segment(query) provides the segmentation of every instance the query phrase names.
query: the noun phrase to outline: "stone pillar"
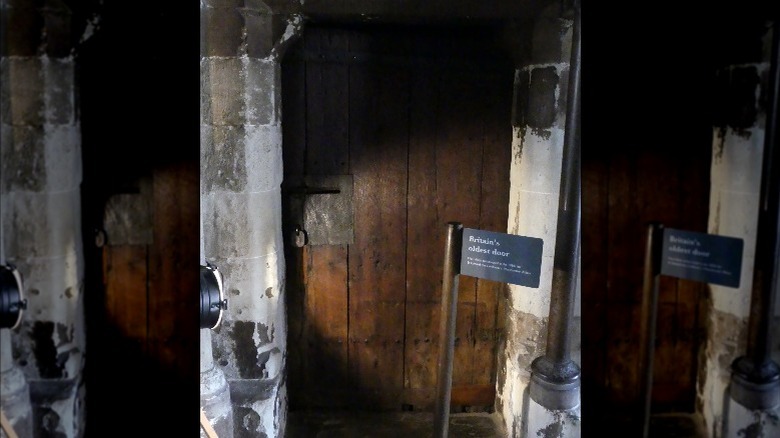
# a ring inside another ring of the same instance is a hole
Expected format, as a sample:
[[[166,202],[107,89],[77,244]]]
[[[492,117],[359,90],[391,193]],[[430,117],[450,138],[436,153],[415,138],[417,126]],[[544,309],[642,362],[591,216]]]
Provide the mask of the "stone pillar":
[[[35,2],[7,0],[2,3],[4,41],[0,71],[2,91],[0,154],[0,224],[3,228],[4,253],[8,262],[14,263],[24,276],[28,309],[20,327],[12,333],[13,357],[16,365],[23,370],[30,387],[35,436],[77,437],[83,433],[84,418],[83,405],[84,394],[82,375],[85,347],[83,308],[83,263],[80,213],[81,153],[80,125],[76,108],[70,10],[60,1],[46,1],[43,7]]]
[[[545,353],[552,280],[566,108],[566,102],[572,34],[572,21],[557,16],[558,8],[552,8],[543,14],[534,22],[531,54],[516,71],[512,153],[508,229],[508,233],[544,239],[540,287],[536,290],[512,284],[509,288],[506,342],[499,360],[500,367],[497,392],[497,409],[502,415],[509,436],[579,436],[579,408],[571,411],[551,411],[530,400],[529,389],[532,361]],[[574,310],[572,357],[575,363],[580,364],[580,307],[578,303]]]
[[[718,69],[715,92],[717,96],[716,120],[713,130],[709,233],[740,238],[744,241],[740,288],[710,285],[711,297],[709,304],[706,345],[701,359],[696,410],[702,413],[707,429],[713,438],[738,436],[739,429],[763,430],[764,435],[747,433],[743,436],[775,436],[780,430],[775,422],[764,421],[768,416],[777,416],[778,412],[751,412],[729,398],[729,388],[732,361],[745,354],[756,246],[757,222],[766,118],[765,97],[769,69],[768,50],[762,58],[761,50],[752,49],[741,52],[758,55],[749,59],[739,58]],[[771,33],[767,25],[764,46],[771,47]]]
[[[21,369],[13,363],[11,348],[11,333],[9,329],[0,329],[0,409],[4,412],[16,434],[21,437],[32,436],[32,411],[29,394],[29,387]],[[0,429],[0,437],[6,438],[6,434]]]
[[[228,384],[223,372],[216,365],[213,359],[211,329],[201,329],[200,368],[200,405],[218,437],[223,438],[233,438],[233,413]],[[208,438],[206,432],[201,428],[200,438]]]
[[[205,254],[206,260],[217,265],[224,277],[226,295],[229,305],[222,323],[212,333],[213,357],[229,383],[234,419],[234,437],[280,437],[284,434],[287,406],[285,379],[286,327],[284,284],[285,269],[281,223],[282,144],[281,113],[281,55],[289,40],[301,31],[300,17],[276,14],[261,2],[245,3],[239,0],[210,0],[202,2],[201,81],[201,197]]]

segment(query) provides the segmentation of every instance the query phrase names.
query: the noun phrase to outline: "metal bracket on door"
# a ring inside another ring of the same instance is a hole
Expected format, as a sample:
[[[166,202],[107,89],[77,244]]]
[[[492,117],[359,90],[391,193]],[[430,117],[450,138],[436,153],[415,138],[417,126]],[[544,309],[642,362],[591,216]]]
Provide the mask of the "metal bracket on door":
[[[337,245],[354,243],[354,216],[352,200],[353,188],[353,175],[305,175],[303,179],[303,184],[286,188],[285,193],[292,198],[291,201],[299,207],[300,220],[296,229],[296,240],[300,241],[300,233],[305,234],[304,244],[315,245]]]

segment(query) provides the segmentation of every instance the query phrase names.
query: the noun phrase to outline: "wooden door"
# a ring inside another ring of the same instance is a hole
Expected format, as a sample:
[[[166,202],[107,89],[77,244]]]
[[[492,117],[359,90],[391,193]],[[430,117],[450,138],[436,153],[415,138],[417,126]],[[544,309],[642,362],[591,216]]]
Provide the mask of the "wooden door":
[[[347,408],[389,410],[432,409],[435,392],[444,232],[448,221],[461,221],[467,227],[506,232],[511,138],[510,115],[513,69],[491,45],[492,34],[448,30],[419,32],[412,29],[386,29],[334,28],[309,26],[298,46],[291,48],[283,65],[285,236],[289,325],[289,382],[291,408]],[[493,406],[496,370],[496,347],[501,330],[503,290],[499,283],[463,277],[460,281],[452,405],[481,409]],[[314,245],[313,229],[310,244],[300,248],[292,244],[293,227],[301,221],[300,198],[343,196],[315,193],[324,187],[308,187],[311,194],[301,195],[300,183],[328,180],[328,176],[351,182],[352,227],[350,239]]]
[[[621,416],[636,419],[641,400],[640,351],[645,347],[640,344],[643,263],[647,225],[650,221],[658,221],[669,227],[706,233],[709,206],[710,130],[692,129],[671,139],[664,138],[663,132],[643,137],[636,135],[644,129],[628,124],[613,137],[620,147],[606,141],[600,146],[595,142],[588,143],[591,147],[583,150],[583,208],[582,237],[583,371],[583,406],[591,406],[594,418]],[[703,315],[706,308],[707,284],[663,276],[660,282],[652,392],[652,412],[694,412],[700,349],[705,336]]]

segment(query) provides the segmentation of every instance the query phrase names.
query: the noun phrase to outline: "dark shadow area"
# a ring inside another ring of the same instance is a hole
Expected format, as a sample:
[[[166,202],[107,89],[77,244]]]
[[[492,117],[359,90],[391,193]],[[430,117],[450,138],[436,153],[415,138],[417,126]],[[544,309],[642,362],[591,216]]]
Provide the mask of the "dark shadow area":
[[[606,4],[587,5],[583,12],[585,50],[583,58],[583,222],[582,263],[583,337],[582,392],[583,436],[594,436],[621,428],[637,432],[640,411],[639,336],[644,234],[649,221],[659,221],[669,227],[706,233],[709,214],[710,168],[713,157],[713,127],[723,115],[741,111],[736,102],[720,90],[716,70],[725,65],[758,62],[761,58],[761,39],[767,22],[777,10],[775,2],[729,2],[705,8],[661,2],[642,9],[641,13],[614,18]],[[699,355],[706,338],[707,303],[709,292],[705,284],[665,277],[661,279],[652,413],[694,413],[700,369]],[[653,420],[651,436],[676,436],[668,424]]]
[[[94,7],[98,20],[94,34],[76,50],[78,102],[82,129],[83,180],[82,187],[82,214],[85,266],[85,313],[87,332],[86,373],[87,436],[198,436],[199,377],[199,335],[196,291],[198,286],[199,142],[199,4],[184,5],[169,1],[143,7],[109,0]],[[141,267],[147,278],[129,277],[146,305],[131,312],[144,316],[137,321],[115,321],[107,314],[106,265],[112,237],[96,234],[103,229],[103,216],[109,197],[119,194],[140,194],[140,181],[145,178],[152,182],[153,237],[145,259],[128,261]],[[127,327],[138,324],[147,337],[127,337]]]

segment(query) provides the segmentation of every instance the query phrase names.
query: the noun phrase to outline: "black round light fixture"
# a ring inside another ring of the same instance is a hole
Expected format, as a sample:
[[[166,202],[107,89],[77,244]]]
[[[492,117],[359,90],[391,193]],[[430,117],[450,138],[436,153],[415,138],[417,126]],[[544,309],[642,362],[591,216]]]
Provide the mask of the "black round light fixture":
[[[220,272],[213,265],[209,264],[208,266],[200,266],[200,328],[215,329],[221,321],[223,315],[223,311],[227,309],[227,299],[224,298],[222,277]]]
[[[14,266],[8,264],[6,265],[0,265],[0,329],[5,328],[15,329],[21,322],[23,311],[27,306],[27,302],[23,296],[23,282],[21,274]]]

